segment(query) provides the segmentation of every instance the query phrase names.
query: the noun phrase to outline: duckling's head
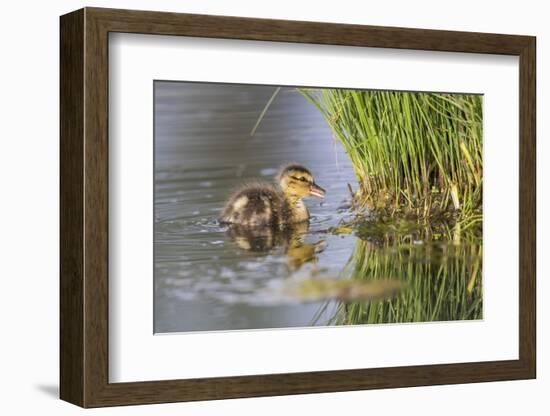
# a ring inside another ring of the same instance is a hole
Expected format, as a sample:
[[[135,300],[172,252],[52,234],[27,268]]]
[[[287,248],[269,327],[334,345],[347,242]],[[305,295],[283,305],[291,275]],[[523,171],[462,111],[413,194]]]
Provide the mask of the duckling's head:
[[[300,165],[293,164],[285,167],[281,170],[278,177],[279,183],[283,192],[287,197],[299,199],[309,196],[313,196],[321,198],[324,198],[325,194],[325,190],[316,184],[313,176],[309,170]]]

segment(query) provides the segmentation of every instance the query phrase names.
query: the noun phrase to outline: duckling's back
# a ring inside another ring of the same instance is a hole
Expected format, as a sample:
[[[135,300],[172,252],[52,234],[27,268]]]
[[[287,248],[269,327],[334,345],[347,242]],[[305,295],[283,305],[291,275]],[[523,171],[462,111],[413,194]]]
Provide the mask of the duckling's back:
[[[241,224],[247,226],[258,226],[279,225],[283,201],[280,195],[271,185],[265,184],[252,184],[244,187],[233,194],[228,201],[220,217],[220,222],[225,223]]]

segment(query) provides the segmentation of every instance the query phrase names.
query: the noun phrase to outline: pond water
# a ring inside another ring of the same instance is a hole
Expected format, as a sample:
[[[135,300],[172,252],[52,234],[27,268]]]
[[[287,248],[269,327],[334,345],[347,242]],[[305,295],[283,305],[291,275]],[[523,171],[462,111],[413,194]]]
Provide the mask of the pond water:
[[[352,229],[338,226],[355,216],[350,209],[350,187],[358,189],[352,167],[340,144],[335,141],[321,114],[294,88],[282,88],[252,138],[249,133],[276,87],[156,81],[155,86],[155,150],[154,319],[155,333],[293,327],[347,324],[481,318],[481,241],[479,233],[466,240],[455,233],[447,239],[445,232],[430,232],[429,242],[424,232],[407,224],[395,224],[381,228],[368,223]],[[317,183],[327,190],[326,199],[306,199],[312,216],[309,226],[288,235],[238,233],[220,225],[217,219],[231,191],[244,183],[260,179],[271,182],[280,167],[291,162],[300,163],[311,170]],[[369,293],[369,300],[345,299],[357,287],[338,285],[350,279],[380,282],[381,286],[363,286],[358,288]],[[395,284],[390,284],[392,295],[383,288],[394,281],[405,282],[397,291]]]

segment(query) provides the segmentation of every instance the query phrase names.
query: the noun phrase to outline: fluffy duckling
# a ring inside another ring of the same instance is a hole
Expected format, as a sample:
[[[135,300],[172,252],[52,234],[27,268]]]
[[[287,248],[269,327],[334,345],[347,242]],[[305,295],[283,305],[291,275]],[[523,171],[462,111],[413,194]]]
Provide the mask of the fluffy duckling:
[[[228,200],[220,218],[220,222],[248,226],[283,226],[308,221],[310,216],[307,207],[301,199],[308,196],[323,198],[325,194],[325,190],[316,184],[310,171],[300,165],[293,164],[283,168],[277,177],[280,190],[266,183],[259,183],[247,186],[235,192]]]

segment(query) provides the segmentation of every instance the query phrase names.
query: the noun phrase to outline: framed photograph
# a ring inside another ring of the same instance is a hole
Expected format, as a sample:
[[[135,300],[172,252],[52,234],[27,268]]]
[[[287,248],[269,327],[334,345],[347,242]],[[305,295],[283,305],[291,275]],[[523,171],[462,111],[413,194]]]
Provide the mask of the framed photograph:
[[[535,175],[535,37],[91,8],[61,16],[61,145],[60,398],[83,407],[93,407],[536,378]]]

